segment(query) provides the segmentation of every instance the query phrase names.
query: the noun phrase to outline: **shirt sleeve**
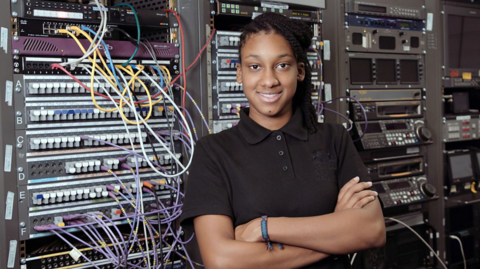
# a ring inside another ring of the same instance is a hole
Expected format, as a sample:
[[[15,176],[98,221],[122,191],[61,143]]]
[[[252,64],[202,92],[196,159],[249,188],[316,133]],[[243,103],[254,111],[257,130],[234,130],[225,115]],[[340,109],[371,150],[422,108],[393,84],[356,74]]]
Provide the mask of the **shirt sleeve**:
[[[233,214],[230,201],[229,188],[227,182],[227,175],[221,171],[218,166],[218,162],[215,162],[211,155],[212,151],[207,150],[209,143],[205,143],[205,139],[202,139],[196,143],[194,155],[186,184],[185,199],[184,198],[183,212],[181,218],[181,223],[186,224],[192,222],[194,218],[203,215],[225,215],[229,216],[233,219]]]
[[[338,131],[336,149],[337,147],[338,161],[337,176],[339,189],[341,189],[346,183],[352,179],[357,176],[360,178],[360,181],[370,181],[370,178],[367,172],[367,170],[357,151],[349,134],[345,128],[341,125],[338,125],[339,130]]]

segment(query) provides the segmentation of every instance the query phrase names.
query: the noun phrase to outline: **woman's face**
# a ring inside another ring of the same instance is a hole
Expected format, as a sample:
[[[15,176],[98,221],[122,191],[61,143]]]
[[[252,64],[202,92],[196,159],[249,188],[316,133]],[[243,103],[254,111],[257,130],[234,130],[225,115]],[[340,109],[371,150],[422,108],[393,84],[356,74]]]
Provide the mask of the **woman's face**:
[[[241,63],[237,67],[237,82],[242,83],[244,93],[249,101],[250,105],[250,117],[257,121],[271,120],[279,117],[283,118],[286,117],[290,118],[292,114],[292,100],[296,91],[297,81],[303,81],[305,74],[303,63],[297,63],[293,52],[289,44],[285,38],[278,34],[261,32],[258,34],[250,35],[247,39],[241,51]]]

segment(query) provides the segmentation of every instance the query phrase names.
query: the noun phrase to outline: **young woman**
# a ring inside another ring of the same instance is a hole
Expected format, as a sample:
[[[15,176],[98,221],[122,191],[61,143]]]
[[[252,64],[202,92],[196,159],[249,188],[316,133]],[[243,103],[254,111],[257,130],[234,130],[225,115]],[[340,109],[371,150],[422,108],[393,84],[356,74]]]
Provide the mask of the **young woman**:
[[[375,198],[378,194],[367,189],[371,186],[365,168],[354,147],[350,137],[342,125],[319,124],[311,100],[311,71],[306,52],[311,43],[312,33],[307,25],[273,13],[265,13],[246,26],[242,34],[239,48],[240,62],[237,68],[237,81],[242,84],[245,95],[249,101],[251,108],[242,110],[239,124],[229,130],[203,138],[197,143],[192,167],[189,174],[182,223],[193,221],[203,261],[206,268],[276,268],[350,268],[346,254],[369,248],[382,246],[385,241],[385,228],[380,204]],[[266,247],[264,238],[271,240],[273,249]],[[262,224],[261,216],[269,216]]]

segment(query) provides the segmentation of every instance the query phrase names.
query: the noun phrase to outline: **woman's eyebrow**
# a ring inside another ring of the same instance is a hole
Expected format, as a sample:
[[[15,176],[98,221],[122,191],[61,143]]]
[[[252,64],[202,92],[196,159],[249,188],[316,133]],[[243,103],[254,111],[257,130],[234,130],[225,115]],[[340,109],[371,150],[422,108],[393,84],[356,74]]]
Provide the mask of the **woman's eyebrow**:
[[[276,57],[278,58],[290,57],[294,58],[291,54],[287,53],[283,53],[285,54],[281,54]],[[252,57],[253,58],[259,58],[262,56],[255,54],[251,54],[247,56],[246,55],[245,59]]]

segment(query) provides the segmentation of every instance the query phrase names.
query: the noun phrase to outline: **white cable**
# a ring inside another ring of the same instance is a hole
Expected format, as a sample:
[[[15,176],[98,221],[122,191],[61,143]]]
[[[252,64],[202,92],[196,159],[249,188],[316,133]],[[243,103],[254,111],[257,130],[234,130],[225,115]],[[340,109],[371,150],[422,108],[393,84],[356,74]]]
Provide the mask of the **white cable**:
[[[143,201],[143,193],[142,186],[137,185],[137,191],[139,192],[140,196],[140,203],[141,205],[140,212],[143,216],[145,212]],[[132,151],[136,150],[135,149],[134,144],[131,138],[130,133],[128,129],[127,124],[124,118],[122,116],[122,121],[124,125],[128,135],[130,143],[131,143]],[[144,220],[143,222],[143,226],[145,238],[145,242],[148,242],[147,234],[147,230],[146,225]],[[102,86],[102,90],[108,95],[111,100],[113,100],[113,99],[109,92]],[[147,258],[148,268],[151,268],[150,254]],[[102,85],[99,81],[96,76],[94,78],[96,82],[100,85]],[[149,247],[147,243],[146,246],[146,252],[149,253]],[[113,101],[114,106],[118,109],[120,109],[118,105]],[[84,69],[91,74],[91,71],[89,70],[84,66],[83,67]],[[113,86],[107,79],[106,82],[110,84],[113,88]],[[140,142],[142,139],[140,133],[139,140]],[[95,90],[93,88],[93,86],[91,90]]]
[[[190,157],[188,164],[186,165],[185,172],[191,164],[193,158],[192,158],[194,154],[194,149],[195,145],[193,139],[193,135],[189,126],[188,122],[184,116],[183,113],[178,107],[174,101],[163,89],[155,80],[144,71],[142,71],[143,75],[149,79],[163,94],[170,102],[173,106],[176,111],[178,111],[178,114],[181,118],[182,122],[184,122],[185,128],[187,132],[188,137],[190,137],[189,142],[190,142],[191,154],[191,159]]]
[[[101,44],[104,37],[104,36],[108,30],[107,23],[108,20],[107,15],[107,11],[105,7],[101,4],[100,4],[98,0],[94,0],[97,5],[101,18],[101,22],[98,30],[91,43],[89,47],[81,58],[66,62],[62,63],[59,64],[62,66],[71,65],[75,65],[82,62],[82,61],[90,56]],[[101,33],[102,33],[99,39],[98,37],[101,31]]]
[[[459,237],[458,237],[454,235],[450,235],[449,237],[458,241],[459,243],[462,256],[464,265],[464,269],[467,269],[467,264],[463,248],[463,246],[462,242]]]
[[[145,151],[144,145],[142,140],[140,138],[140,146],[148,164],[154,171],[164,177],[173,178],[171,177],[176,177],[186,172],[191,163],[192,159],[191,157],[188,164],[186,168],[176,157],[151,128],[146,122],[141,115],[136,114],[136,108],[127,102],[129,101],[119,93],[117,93],[126,103],[134,112],[136,118],[138,123],[138,119],[142,122],[151,133],[161,145],[173,158],[175,161],[183,170],[175,174],[166,174],[156,169],[156,167],[150,161]],[[176,106],[172,99],[167,95],[165,95],[170,101],[174,107],[181,113],[180,109]],[[192,133],[189,128],[187,131],[191,138]],[[119,70],[121,78],[126,82],[125,78],[123,76]],[[150,76],[149,78],[158,85]],[[185,118],[181,114],[182,119],[185,121]],[[192,148],[192,157],[193,155],[193,146]],[[138,129],[141,127],[137,124]]]
[[[136,108],[130,103],[120,93],[116,92],[123,100],[126,105],[129,106],[132,111],[135,111],[136,116],[144,123],[147,128],[161,145],[173,158],[180,166],[186,170],[181,163],[180,163],[169,149],[144,120],[142,116],[136,114]],[[174,175],[165,174],[160,171],[157,170],[150,161],[143,145],[143,143],[142,139],[139,139],[141,146],[142,151],[146,161],[154,171],[165,177],[175,177],[184,173],[184,171],[181,172]],[[104,78],[107,82],[108,83],[113,86],[109,81],[105,79],[104,75],[102,74],[97,70],[96,70],[98,75],[104,77]],[[85,68],[87,72],[91,73],[91,71]],[[88,65],[84,66],[90,67],[92,67]],[[113,99],[110,95],[108,96]],[[117,102],[112,101],[115,103]],[[122,120],[124,120],[123,117]],[[138,124],[137,127],[139,127]]]
[[[354,262],[357,255],[357,253],[354,253],[352,257],[350,262],[351,264],[352,266]]]
[[[391,217],[385,217],[385,219],[394,221],[404,226],[414,233],[430,250],[435,256],[441,264],[445,269],[448,269],[437,254],[423,238],[413,229],[410,226],[399,220]]]
[[[130,132],[126,121],[125,121],[122,116],[122,122],[124,125],[125,129],[127,133],[128,139],[129,139],[132,151],[135,151],[135,149],[133,141],[130,135]],[[111,100],[113,100],[113,98],[110,94],[105,88],[106,87],[101,86],[102,90],[106,93]],[[91,70],[88,70],[85,66],[87,65],[82,65],[83,69],[87,71],[90,75],[92,74]],[[102,85],[98,79],[97,80],[97,76],[94,76],[95,81],[99,84],[97,85]],[[113,102],[114,106],[119,110],[120,109],[116,102]],[[115,87],[107,80],[105,80],[106,82],[107,83],[111,85],[111,87]],[[95,90],[93,88],[93,86],[91,90]],[[98,69],[97,72],[99,72]]]

